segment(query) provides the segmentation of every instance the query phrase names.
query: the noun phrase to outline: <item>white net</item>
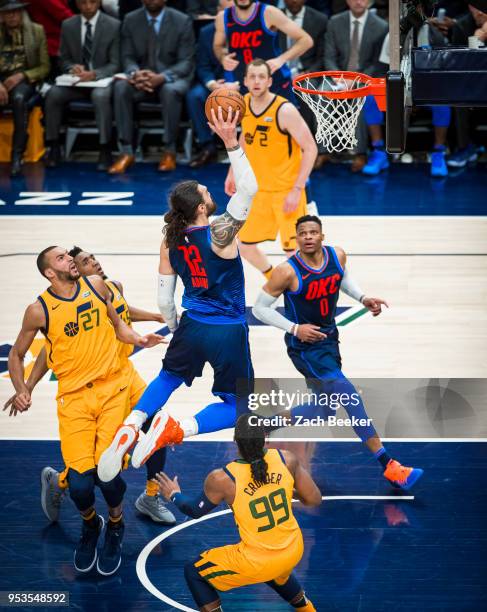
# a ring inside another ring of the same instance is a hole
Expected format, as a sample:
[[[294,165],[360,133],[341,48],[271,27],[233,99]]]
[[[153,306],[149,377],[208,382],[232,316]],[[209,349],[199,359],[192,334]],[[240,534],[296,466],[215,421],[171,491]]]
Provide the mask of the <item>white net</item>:
[[[349,91],[361,89],[369,83],[358,77],[351,78],[343,75],[332,77],[328,75],[312,78],[308,77],[299,80],[299,85],[305,89],[313,90],[318,93],[306,93],[295,89],[296,94],[308,105],[315,115],[317,122],[316,140],[323,145],[328,152],[339,152],[349,149],[353,149],[357,145],[356,128],[359,115],[365,101],[366,93],[362,96],[350,98],[330,98],[317,92],[324,91]]]

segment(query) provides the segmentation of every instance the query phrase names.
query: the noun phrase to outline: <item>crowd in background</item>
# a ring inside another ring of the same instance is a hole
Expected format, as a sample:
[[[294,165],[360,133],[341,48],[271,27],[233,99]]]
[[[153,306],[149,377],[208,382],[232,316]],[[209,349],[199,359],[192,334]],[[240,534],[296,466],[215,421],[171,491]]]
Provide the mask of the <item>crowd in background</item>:
[[[43,107],[47,166],[54,167],[61,162],[61,135],[67,107],[72,100],[89,99],[93,105],[99,136],[98,169],[116,173],[125,172],[134,161],[135,105],[141,101],[156,101],[161,104],[164,152],[158,167],[164,173],[176,168],[176,148],[181,117],[188,116],[194,128],[197,153],[191,163],[191,167],[200,167],[216,159],[216,144],[204,117],[204,102],[209,93],[227,81],[226,64],[216,58],[213,47],[216,14],[234,4],[232,0],[34,0],[28,2],[0,0],[0,113],[7,107],[13,115],[12,159],[11,174],[19,175],[28,137],[29,114],[34,103]],[[271,3],[312,37],[314,46],[288,64],[292,75],[321,70],[354,70],[374,76],[384,76],[388,69],[388,0],[279,0]],[[433,176],[446,176],[447,166],[460,167],[477,158],[477,145],[472,139],[472,127],[476,121],[485,121],[485,111],[431,106],[433,133],[431,168]],[[480,45],[487,44],[487,15],[462,0],[439,0],[434,14],[418,32],[418,46],[468,45],[470,37],[476,37]],[[357,131],[358,143],[353,153],[352,171],[376,174],[388,166],[388,156],[384,149],[383,116],[371,99],[367,99]],[[76,77],[76,81],[95,82],[101,86],[85,87],[55,83],[60,75]],[[116,128],[116,139],[125,163],[112,160],[113,124]],[[312,114],[302,102],[299,108],[312,130],[316,128]],[[281,52],[285,52],[294,42],[281,34],[278,39]],[[329,160],[329,153],[321,147],[316,164],[317,169]],[[449,143],[448,134],[455,134]]]

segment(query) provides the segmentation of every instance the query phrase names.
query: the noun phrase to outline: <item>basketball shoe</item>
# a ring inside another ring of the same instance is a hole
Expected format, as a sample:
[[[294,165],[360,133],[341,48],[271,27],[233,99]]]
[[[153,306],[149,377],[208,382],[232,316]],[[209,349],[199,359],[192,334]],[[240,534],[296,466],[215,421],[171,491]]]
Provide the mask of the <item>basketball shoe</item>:
[[[182,443],[184,435],[183,431],[178,422],[173,419],[166,411],[161,410],[155,415],[149,428],[144,437],[140,439],[133,452],[131,462],[134,467],[138,468],[142,466],[157,449],[170,445]]]
[[[58,521],[61,504],[64,498],[65,490],[59,487],[58,481],[60,473],[51,467],[47,466],[41,471],[41,504],[44,514],[50,522],[54,522]]]
[[[409,490],[419,479],[423,474],[423,470],[418,468],[405,467],[395,460],[391,459],[388,464],[383,474],[386,479],[390,481],[393,486],[405,490]]]
[[[103,482],[109,482],[114,479],[121,470],[124,456],[137,441],[139,434],[138,429],[133,425],[128,425],[122,424],[118,429],[109,447],[104,451],[100,457],[97,468],[97,472],[99,479]]]

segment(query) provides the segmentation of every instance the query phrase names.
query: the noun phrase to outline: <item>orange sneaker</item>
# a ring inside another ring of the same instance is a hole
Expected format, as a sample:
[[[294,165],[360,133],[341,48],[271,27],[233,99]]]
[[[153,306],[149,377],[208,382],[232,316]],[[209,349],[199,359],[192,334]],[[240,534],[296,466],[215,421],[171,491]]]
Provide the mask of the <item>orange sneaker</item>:
[[[409,490],[423,474],[423,470],[418,468],[414,468],[402,466],[399,462],[391,459],[387,465],[386,469],[383,474],[386,479],[390,481],[393,486],[405,490]]]
[[[118,429],[111,444],[102,454],[98,462],[97,471],[98,476],[102,482],[108,482],[114,479],[122,468],[124,456],[128,451],[137,441],[139,433],[137,428],[133,425],[128,425],[122,424]]]
[[[184,434],[178,422],[173,419],[166,411],[159,411],[154,417],[150,427],[142,439],[140,439],[134,450],[131,461],[132,465],[136,468],[141,467],[157,449],[170,445],[179,444],[183,441]]]

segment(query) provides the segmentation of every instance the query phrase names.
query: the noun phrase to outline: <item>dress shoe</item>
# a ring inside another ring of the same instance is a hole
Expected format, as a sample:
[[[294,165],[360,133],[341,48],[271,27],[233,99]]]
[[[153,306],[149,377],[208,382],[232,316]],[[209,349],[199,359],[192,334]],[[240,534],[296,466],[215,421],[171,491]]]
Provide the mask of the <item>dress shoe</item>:
[[[164,152],[159,164],[158,169],[161,172],[168,172],[176,170],[176,156],[175,152]]]
[[[354,156],[351,167],[351,172],[356,173],[362,171],[363,167],[367,164],[367,159],[365,155],[359,154]]]
[[[318,170],[324,166],[330,159],[330,155],[325,153],[323,153],[318,155],[315,161],[313,168],[313,170]]]
[[[213,162],[217,161],[217,154],[215,149],[204,148],[190,163],[189,166],[192,168],[198,168]]]
[[[10,176],[13,177],[19,176],[21,174],[22,156],[18,155],[14,155],[12,158],[10,173]]]
[[[57,167],[61,160],[61,152],[60,148],[58,144],[52,144],[49,149],[45,161],[45,166],[51,168]]]
[[[113,165],[113,161],[111,151],[108,149],[102,148],[99,153],[97,168],[98,171],[108,171],[111,166]]]
[[[122,154],[108,169],[108,174],[123,174],[130,166],[134,164],[135,160],[134,155]]]

